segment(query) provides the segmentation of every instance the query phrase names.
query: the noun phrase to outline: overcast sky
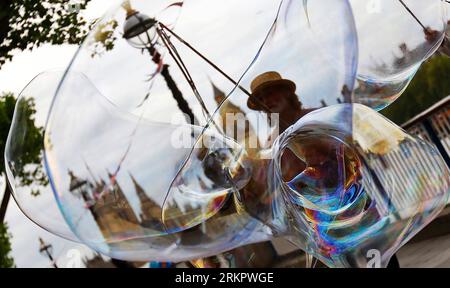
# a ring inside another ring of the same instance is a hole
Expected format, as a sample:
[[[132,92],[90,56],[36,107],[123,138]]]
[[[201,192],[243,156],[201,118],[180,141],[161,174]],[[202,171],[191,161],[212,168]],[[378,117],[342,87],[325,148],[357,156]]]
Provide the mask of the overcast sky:
[[[9,231],[12,235],[12,253],[17,267],[52,267],[48,258],[43,256],[39,253],[39,237],[43,238],[48,244],[52,244],[54,248],[53,252],[59,267],[73,266],[78,266],[78,256],[85,257],[92,257],[92,252],[85,246],[69,241],[63,239],[47,232],[36,225],[24,216],[17,206],[13,199],[11,199],[6,218],[9,227]],[[16,53],[13,61],[6,63],[0,71],[0,92],[12,92],[16,95],[38,74],[44,71],[55,69],[65,69],[78,48],[74,46],[64,45],[58,46],[44,45],[31,52],[27,51]],[[84,14],[87,19],[94,19],[100,17],[105,11],[106,7],[111,6],[112,0],[93,0]],[[2,181],[2,188],[5,183]]]

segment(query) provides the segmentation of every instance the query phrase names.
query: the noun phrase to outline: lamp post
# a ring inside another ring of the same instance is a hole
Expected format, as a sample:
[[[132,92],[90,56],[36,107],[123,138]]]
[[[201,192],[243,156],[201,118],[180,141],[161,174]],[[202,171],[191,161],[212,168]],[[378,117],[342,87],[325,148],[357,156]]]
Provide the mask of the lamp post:
[[[148,16],[133,9],[129,1],[125,1],[122,6],[126,10],[127,14],[124,26],[124,31],[123,38],[133,47],[137,49],[143,49],[147,50],[152,58],[152,61],[156,64],[168,87],[180,110],[187,116],[187,120],[192,124],[198,124],[198,122],[188,103],[184,98],[182,93],[177,86],[169,71],[169,65],[163,63],[161,55],[155,47],[160,36],[160,32],[158,30],[158,23],[155,19]]]

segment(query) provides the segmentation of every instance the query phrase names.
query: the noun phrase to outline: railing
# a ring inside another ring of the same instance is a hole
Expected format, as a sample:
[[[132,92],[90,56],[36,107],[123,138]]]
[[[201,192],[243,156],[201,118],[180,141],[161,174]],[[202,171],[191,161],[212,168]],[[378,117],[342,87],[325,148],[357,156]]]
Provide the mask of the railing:
[[[450,169],[450,96],[448,96],[425,111],[402,125],[403,128],[413,135],[434,144]]]
[[[443,157],[450,169],[450,95],[427,110],[402,125],[403,128],[413,135],[423,139],[435,145]]]

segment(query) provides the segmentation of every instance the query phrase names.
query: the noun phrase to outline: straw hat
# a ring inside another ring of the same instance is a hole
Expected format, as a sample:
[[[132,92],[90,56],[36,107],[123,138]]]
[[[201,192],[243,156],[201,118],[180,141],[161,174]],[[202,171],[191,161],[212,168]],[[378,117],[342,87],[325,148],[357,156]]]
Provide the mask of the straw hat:
[[[251,91],[252,95],[249,98],[247,104],[248,107],[253,110],[261,110],[258,104],[254,103],[253,99],[257,98],[259,93],[265,89],[269,87],[281,85],[286,87],[290,89],[293,94],[296,90],[296,84],[289,80],[281,78],[283,77],[277,72],[271,71],[262,74],[258,76],[252,81],[251,86]]]

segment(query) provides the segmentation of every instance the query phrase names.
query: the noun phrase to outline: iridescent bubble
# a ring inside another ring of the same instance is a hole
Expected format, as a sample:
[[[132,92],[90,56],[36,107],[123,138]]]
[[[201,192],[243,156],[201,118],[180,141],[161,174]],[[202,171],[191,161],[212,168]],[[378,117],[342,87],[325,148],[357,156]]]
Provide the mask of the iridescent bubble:
[[[67,225],[56,203],[44,162],[44,147],[43,143],[44,135],[44,129],[46,121],[56,89],[64,74],[59,71],[50,71],[39,74],[25,87],[18,97],[14,115],[5,149],[5,158],[7,178],[14,198],[18,206],[27,217],[41,227],[54,234],[73,241],[79,241]]]
[[[311,3],[307,14],[301,1],[263,1],[253,1],[252,5],[236,8],[237,1],[227,2],[219,1],[222,9],[219,27],[204,25],[192,31],[198,15],[208,14],[209,9],[188,10],[189,5],[167,1],[126,1],[121,7],[111,10],[97,25],[87,38],[74,59],[56,94],[45,130],[45,162],[58,203],[73,232],[85,243],[95,250],[118,259],[137,260],[179,261],[210,256],[244,245],[267,240],[273,233],[259,217],[248,213],[239,190],[247,186],[254,172],[253,158],[261,159],[259,143],[254,150],[244,148],[248,133],[272,143],[276,137],[268,123],[269,115],[262,112],[258,103],[265,103],[255,98],[253,103],[245,93],[252,79],[262,73],[276,69],[298,83],[307,108],[344,101],[341,92],[352,89],[355,72],[355,34],[349,6],[344,2],[322,0]],[[244,129],[244,141],[230,135],[217,116],[228,111],[257,111],[264,123],[259,130]],[[241,84],[247,88],[238,90],[227,100],[224,92],[236,85],[244,68],[252,64]],[[187,39],[197,34],[210,44],[204,51]],[[227,42],[227,35],[249,36],[239,47]],[[167,9],[181,10],[181,17],[165,17]],[[236,14],[244,33],[229,24]],[[215,47],[226,54],[210,57],[207,51],[214,51]],[[228,73],[220,64],[236,65],[236,69]],[[332,28],[336,31],[329,38],[322,34]],[[211,122],[211,116],[220,104],[219,108]],[[240,104],[243,110],[232,102],[236,100]],[[210,70],[204,68],[205,62]]]
[[[407,87],[420,65],[437,50],[442,43],[447,25],[444,3],[440,0],[421,1],[413,0],[374,0],[366,1],[350,0],[353,11],[358,32],[359,50],[358,84],[355,88],[352,102],[364,104],[377,110],[383,109],[397,99]]]
[[[68,73],[65,78],[55,100],[45,134],[45,158],[53,188],[59,205],[72,231],[85,243],[97,251],[123,260],[143,260],[180,261],[184,259],[197,258],[220,252],[223,246],[234,245],[231,239],[240,233],[253,234],[255,229],[245,230],[246,224],[255,222],[233,210],[233,198],[227,188],[217,189],[216,193],[192,199],[177,197],[176,202],[180,209],[195,209],[202,212],[197,214],[207,228],[193,227],[187,231],[180,222],[174,228],[163,222],[163,204],[168,190],[178,170],[191,153],[193,143],[204,130],[200,127],[184,124],[174,124],[148,121],[120,111],[103,97],[83,75]],[[220,149],[227,149],[229,155],[238,158],[234,154],[242,150],[232,142],[232,145],[199,149],[198,154],[215,162],[220,155]],[[213,184],[223,185],[222,178],[211,178],[200,162],[195,177]],[[226,144],[231,142],[219,134],[205,131],[211,142]],[[225,210],[225,205],[231,205],[230,211],[219,218],[218,210]],[[173,209],[169,215],[176,215],[181,211]],[[180,142],[178,134],[188,138]]]
[[[270,169],[273,173],[273,186],[276,190],[273,204],[276,211],[268,221],[272,227],[290,226],[290,231],[282,232],[300,247],[330,267],[369,267],[370,254],[375,250],[381,256],[379,266],[386,267],[393,254],[436,217],[448,203],[450,175],[444,160],[433,145],[409,135],[384,117],[367,107],[359,104],[347,104],[329,107],[311,113],[301,119],[278,139],[274,146],[274,161]],[[306,168],[294,177],[287,178],[283,175],[286,165],[293,161],[302,161]],[[278,219],[286,212],[290,217],[280,224]],[[282,159],[287,152],[294,154],[297,158]]]
[[[232,193],[236,185],[244,185],[251,169],[241,161],[246,151],[235,141],[223,136],[215,125],[204,127],[211,114],[191,77],[193,68],[182,63],[172,42],[175,24],[159,16],[168,9],[181,9],[182,3],[166,1],[126,1],[123,5],[106,15],[91,32],[70,66],[56,94],[45,130],[45,159],[50,179],[59,205],[69,226],[79,239],[97,251],[118,259],[137,260],[179,261],[213,255],[253,241],[262,241],[270,237],[270,232],[263,224],[239,209],[238,201]],[[186,164],[191,165],[193,172],[174,182],[179,169]],[[183,194],[169,199],[167,194],[173,182],[177,184]],[[179,216],[187,210],[195,212],[185,217]],[[171,209],[162,209],[164,203],[172,203]],[[201,193],[206,186],[210,193]],[[189,155],[196,160],[187,162]],[[196,144],[201,134],[201,145]]]
[[[240,190],[251,192],[238,195],[244,210],[246,205],[252,205],[251,197],[267,189],[263,184],[261,188],[252,178],[266,173],[266,156],[277,136],[300,118],[315,109],[331,104],[349,101],[347,91],[350,92],[354,83],[356,71],[356,41],[350,6],[345,2],[323,0],[311,2],[295,1],[281,1],[267,30],[267,34],[255,58],[238,84],[228,97],[222,96],[222,103],[215,113],[209,127],[217,126],[229,137],[245,148],[246,155],[242,155],[241,160],[232,162],[240,165],[231,165],[222,160],[220,170],[225,171],[229,168],[228,177],[234,181],[228,181],[236,191]],[[177,207],[175,199],[182,197],[192,198],[192,195],[186,193],[186,180],[198,169],[191,164],[198,162],[196,152],[176,177],[163,207],[163,211],[173,211]],[[177,214],[178,221],[174,223],[172,216],[170,227],[183,223],[184,228],[199,225],[203,218],[196,216],[201,212],[195,209],[188,209]],[[190,188],[200,194],[210,195],[215,192],[208,186],[195,185]],[[331,36],[325,32],[332,28],[334,32]],[[247,169],[251,162],[252,170]],[[260,215],[251,215],[258,219]]]

